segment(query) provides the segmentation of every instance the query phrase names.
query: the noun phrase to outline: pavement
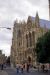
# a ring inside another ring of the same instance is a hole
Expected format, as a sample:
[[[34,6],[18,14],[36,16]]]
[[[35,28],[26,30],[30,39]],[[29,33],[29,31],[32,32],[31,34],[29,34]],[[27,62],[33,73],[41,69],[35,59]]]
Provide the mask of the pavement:
[[[5,71],[0,70],[0,75],[7,75],[9,74]]]
[[[0,75],[50,75],[50,72],[46,72],[44,73],[40,71],[38,73],[38,70],[36,69],[31,68],[29,71],[29,72],[24,71],[22,74],[20,70],[18,74],[15,68],[8,67],[6,68],[4,70],[0,70]]]

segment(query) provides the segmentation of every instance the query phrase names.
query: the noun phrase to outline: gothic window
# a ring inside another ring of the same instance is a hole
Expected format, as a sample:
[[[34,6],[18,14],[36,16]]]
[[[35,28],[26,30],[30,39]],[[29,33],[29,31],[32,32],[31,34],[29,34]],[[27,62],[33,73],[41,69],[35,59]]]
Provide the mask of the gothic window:
[[[29,36],[30,48],[32,46],[32,42],[31,33],[29,31]]]
[[[20,43],[19,41],[19,45],[20,47]]]
[[[19,28],[18,33],[18,35],[16,36],[21,37],[21,32]]]
[[[28,48],[28,35],[26,33],[26,44]]]
[[[29,55],[28,57],[28,61],[30,64],[31,60],[31,57]]]
[[[34,46],[35,40],[34,30],[32,33],[32,43]]]
[[[22,44],[22,34],[20,28],[18,31],[17,37],[18,41],[18,45],[21,46]]]

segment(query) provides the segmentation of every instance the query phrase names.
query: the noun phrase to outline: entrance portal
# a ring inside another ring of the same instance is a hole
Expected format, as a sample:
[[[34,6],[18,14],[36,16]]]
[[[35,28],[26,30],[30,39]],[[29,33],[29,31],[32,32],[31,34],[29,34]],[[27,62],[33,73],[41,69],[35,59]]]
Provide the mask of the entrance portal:
[[[31,63],[31,58],[32,57],[28,56],[28,62]]]

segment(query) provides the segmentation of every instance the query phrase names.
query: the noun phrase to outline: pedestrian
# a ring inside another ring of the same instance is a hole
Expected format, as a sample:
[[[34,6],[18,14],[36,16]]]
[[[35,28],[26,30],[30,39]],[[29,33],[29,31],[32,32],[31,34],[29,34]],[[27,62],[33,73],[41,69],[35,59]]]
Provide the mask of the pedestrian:
[[[29,64],[27,62],[27,72],[29,72]]]
[[[39,65],[38,67],[38,73],[39,71]]]
[[[41,67],[43,72],[44,72],[45,66],[43,64]]]
[[[23,64],[23,68],[25,69],[25,64]]]
[[[23,63],[21,66],[21,73],[23,73]]]
[[[3,64],[1,64],[1,70],[3,70]]]
[[[17,62],[16,69],[17,69],[17,73],[19,73],[19,64]]]

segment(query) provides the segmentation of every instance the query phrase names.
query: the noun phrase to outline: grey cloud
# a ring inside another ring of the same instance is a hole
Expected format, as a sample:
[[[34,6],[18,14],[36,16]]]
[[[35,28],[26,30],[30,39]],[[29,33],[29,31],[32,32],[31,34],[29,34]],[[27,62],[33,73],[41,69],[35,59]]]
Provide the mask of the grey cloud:
[[[38,0],[39,1],[35,0],[24,0],[26,1],[20,0],[7,0],[3,1],[3,0],[1,2],[1,7],[2,5],[0,12],[1,14],[2,12],[3,17],[5,17],[5,20],[9,18],[10,19],[12,19],[10,21],[14,19],[12,18],[20,17],[20,19],[23,15],[23,17],[27,16],[30,11],[30,9],[31,5],[33,9],[34,5],[35,6],[39,7],[39,5],[41,9],[42,7],[45,8],[44,5],[45,4],[47,3],[43,2],[46,0]],[[48,1],[46,1],[46,2],[47,2]],[[29,6],[30,4],[30,7]],[[35,8],[35,10],[36,10],[36,9]],[[32,9],[32,11],[33,11],[33,10]],[[5,15],[6,16],[4,16],[4,15]]]
[[[4,0],[6,1],[4,3],[3,0],[1,2],[2,6],[0,12],[1,13],[3,14],[1,15],[6,15],[2,17],[7,17],[12,19],[15,17],[14,16],[16,15],[21,17],[22,16],[26,16],[27,12],[28,12],[28,8],[29,8],[27,4],[26,6],[27,0],[23,1],[24,0],[19,1],[21,0],[9,0],[11,1],[7,0],[8,1]],[[11,17],[13,17],[13,18],[11,18]],[[6,19],[7,19],[8,18],[6,18]],[[9,17],[9,16],[10,16],[10,17]]]
[[[39,11],[43,11],[41,9],[45,10],[43,9],[48,9],[48,0],[27,0],[32,6],[33,7],[37,7],[41,10]]]
[[[34,5],[37,6],[41,6],[41,5],[45,6],[47,4],[48,0],[28,0],[28,2],[30,2],[34,7]],[[46,1],[46,2],[45,3],[45,1]]]
[[[28,0],[28,3],[29,1],[32,5],[36,5],[34,6],[40,5],[41,0]]]

